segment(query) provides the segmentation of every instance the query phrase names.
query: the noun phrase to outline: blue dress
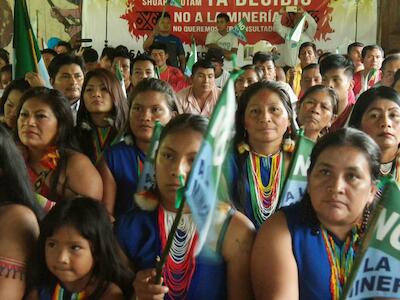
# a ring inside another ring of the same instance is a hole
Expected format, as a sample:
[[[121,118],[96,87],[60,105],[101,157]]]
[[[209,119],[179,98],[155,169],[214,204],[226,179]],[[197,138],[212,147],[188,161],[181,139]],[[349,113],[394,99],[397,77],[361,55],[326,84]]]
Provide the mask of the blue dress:
[[[124,142],[121,142],[105,150],[103,155],[108,167],[112,173],[117,186],[116,200],[115,202],[114,215],[116,218],[121,214],[126,212],[135,206],[133,198],[134,194],[136,191],[139,180],[140,173],[139,169],[141,164],[143,164],[145,159],[145,155],[138,147],[129,145]]]
[[[161,256],[161,243],[159,235],[158,218],[158,209],[151,212],[146,212],[137,208],[120,217],[115,225],[116,236],[120,244],[123,251],[134,265],[136,270],[141,270],[155,267],[157,256]],[[216,249],[210,246],[205,245],[200,253],[196,258],[195,265],[195,270],[186,296],[178,299],[205,300],[226,299],[226,264],[220,252],[224,234],[232,214],[230,210],[223,223],[222,228],[219,234]],[[171,297],[167,294],[164,299],[171,299]]]

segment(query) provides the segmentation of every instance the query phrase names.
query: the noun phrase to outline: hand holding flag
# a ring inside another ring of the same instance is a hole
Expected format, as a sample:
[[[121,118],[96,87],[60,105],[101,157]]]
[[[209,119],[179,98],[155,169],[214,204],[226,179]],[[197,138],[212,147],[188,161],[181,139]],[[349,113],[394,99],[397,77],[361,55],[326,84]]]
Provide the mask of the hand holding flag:
[[[197,51],[196,42],[193,36],[192,37],[191,52],[187,61],[185,71],[185,75],[189,77],[192,75],[192,69],[193,65],[197,62]]]
[[[229,33],[230,33],[237,37],[238,39],[244,41],[242,42],[247,42],[246,32],[246,28],[247,20],[244,18],[242,18],[231,30]]]

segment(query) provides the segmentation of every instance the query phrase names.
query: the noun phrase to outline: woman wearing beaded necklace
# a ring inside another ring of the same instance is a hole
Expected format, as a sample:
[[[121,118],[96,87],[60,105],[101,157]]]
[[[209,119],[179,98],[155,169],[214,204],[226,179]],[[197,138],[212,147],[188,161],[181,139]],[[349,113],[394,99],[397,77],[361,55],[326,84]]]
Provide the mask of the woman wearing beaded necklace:
[[[284,178],[290,159],[289,153],[294,149],[291,138],[294,133],[292,122],[292,111],[288,94],[277,83],[270,81],[256,82],[248,87],[240,97],[236,114],[236,133],[234,139],[234,157],[229,162],[229,180],[232,184],[232,199],[238,209],[244,212],[257,228],[269,217],[273,214],[278,206],[278,202]]]
[[[375,184],[379,174],[380,151],[378,146],[367,134],[352,128],[343,128],[333,133],[329,133],[318,140],[311,155],[311,162],[308,172],[308,185],[307,192],[302,201],[277,213],[263,224],[257,236],[252,253],[251,268],[253,289],[257,299],[292,299],[339,300],[348,277],[369,217],[370,207],[376,192]]]
[[[356,103],[349,121],[349,125],[365,132],[371,136],[379,146],[382,152],[380,170],[380,176],[390,176],[394,177],[396,181],[400,183],[400,158],[399,154],[400,134],[400,96],[395,90],[389,87],[382,86],[377,88],[372,88],[361,94]]]
[[[140,175],[153,132],[155,122],[158,121],[163,125],[169,121],[175,114],[176,109],[175,104],[176,97],[174,92],[168,83],[154,78],[145,78],[135,88],[133,92],[130,96],[129,126],[124,141],[117,144],[111,147],[104,152],[103,157],[97,165],[103,180],[104,189],[103,202],[110,215],[116,217],[134,207],[133,196],[136,191]]]
[[[127,99],[124,94],[121,86],[114,74],[107,70],[103,69],[96,69],[87,73],[82,88],[81,98],[83,100],[78,110],[76,131],[78,140],[84,153],[95,163],[99,160],[106,148],[120,141],[126,124],[128,111]]]
[[[182,217],[168,257],[162,273],[164,286],[152,283],[154,280],[156,259],[160,255],[166,244],[167,237],[176,214],[175,201],[177,190],[180,186],[179,176],[186,182],[196,155],[200,148],[208,123],[208,119],[197,115],[184,114],[176,117],[169,122],[163,131],[160,138],[160,144],[156,158],[156,198],[160,200],[151,211],[133,210],[124,215],[116,223],[116,234],[122,249],[138,272],[134,284],[137,299],[189,299],[193,300],[202,299],[214,300],[227,299],[252,299],[252,294],[250,284],[249,261],[254,233],[254,229],[250,221],[242,214],[233,210],[227,203],[218,204],[213,222],[212,229],[202,250],[198,256],[194,257],[198,237],[189,207],[185,204]]]

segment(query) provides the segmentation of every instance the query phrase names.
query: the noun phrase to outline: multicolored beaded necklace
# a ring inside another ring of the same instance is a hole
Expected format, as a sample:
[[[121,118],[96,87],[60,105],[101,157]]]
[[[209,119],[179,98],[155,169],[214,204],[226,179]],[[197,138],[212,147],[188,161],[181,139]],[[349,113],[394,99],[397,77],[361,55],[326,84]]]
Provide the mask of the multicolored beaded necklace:
[[[328,233],[326,229],[321,226],[321,230],[330,266],[331,273],[330,280],[330,289],[332,300],[338,300],[342,294],[343,288],[350,273],[355,257],[356,252],[360,241],[359,230],[357,226],[352,229],[351,234],[347,237],[342,246],[338,246],[335,242],[333,237]]]
[[[252,208],[254,217],[258,225],[260,225],[273,214],[277,206],[281,188],[282,178],[283,159],[284,155],[282,151],[272,155],[264,156],[251,152],[250,152],[246,163],[247,165],[247,172],[248,176]],[[264,170],[266,174],[263,177],[261,170]]]
[[[173,241],[170,252],[163,270],[163,276],[165,284],[169,289],[168,295],[172,299],[180,299],[185,298],[187,292],[190,286],[191,280],[194,273],[196,264],[195,263],[194,251],[198,240],[198,236],[196,231],[196,227],[192,219],[191,214],[183,214]],[[164,210],[160,204],[158,211],[158,224],[162,250],[165,248],[171,227],[177,213],[175,213]]]
[[[57,284],[54,290],[51,300],[79,300],[87,298],[85,297],[87,296],[85,291],[80,292],[76,293],[71,293],[63,289],[60,284]]]
[[[93,131],[91,129],[92,134],[92,138],[95,156],[95,161],[97,162],[100,158],[102,156],[103,152],[108,145],[111,145],[112,141],[111,141],[113,134],[114,130],[111,126],[107,127],[99,127],[95,126]]]

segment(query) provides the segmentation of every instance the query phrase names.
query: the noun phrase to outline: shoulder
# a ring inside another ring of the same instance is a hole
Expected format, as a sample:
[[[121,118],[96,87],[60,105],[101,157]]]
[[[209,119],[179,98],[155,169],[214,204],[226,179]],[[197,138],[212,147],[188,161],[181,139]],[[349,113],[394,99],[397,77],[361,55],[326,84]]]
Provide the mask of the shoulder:
[[[151,227],[154,222],[156,213],[157,210],[149,212],[148,211],[144,211],[138,208],[135,208],[120,216],[117,221],[115,225],[115,231],[117,236],[124,236],[129,233],[135,232],[135,236],[143,233],[144,228]]]
[[[0,206],[0,225],[6,223],[6,224],[28,226],[33,228],[37,227],[38,221],[36,216],[33,211],[29,208],[23,205],[17,204],[8,204],[10,205]]]
[[[105,292],[100,299],[101,300],[124,300],[125,298],[123,292],[120,287],[113,283],[110,283],[109,286]]]
[[[67,172],[72,170],[79,169],[86,166],[94,166],[89,158],[89,157],[79,152],[71,150],[69,150],[68,153]]]

